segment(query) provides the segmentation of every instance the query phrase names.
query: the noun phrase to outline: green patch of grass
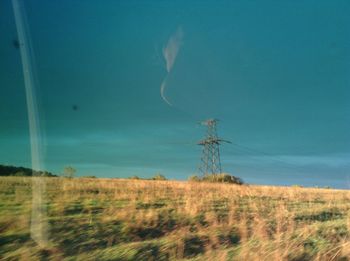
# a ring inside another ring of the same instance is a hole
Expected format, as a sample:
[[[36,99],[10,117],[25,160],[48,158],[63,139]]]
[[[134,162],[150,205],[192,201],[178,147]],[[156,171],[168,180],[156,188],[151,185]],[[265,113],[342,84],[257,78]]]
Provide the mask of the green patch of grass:
[[[323,222],[336,219],[342,219],[344,215],[344,214],[337,210],[325,210],[320,212],[311,214],[300,214],[295,217],[295,221],[301,222],[314,221],[312,222],[316,221]]]
[[[328,249],[330,244],[328,240],[322,237],[316,236],[312,236],[305,240],[303,244],[306,256],[313,257],[318,253],[319,253]]]
[[[206,236],[191,235],[184,238],[184,257],[193,257],[199,254],[204,253],[205,247],[205,245],[209,242],[209,238]]]
[[[71,215],[80,214],[84,208],[82,204],[79,202],[74,202],[72,203],[71,203],[66,206],[65,205],[64,211],[64,215]]]
[[[27,231],[26,233],[19,233],[13,234],[15,233],[5,234],[0,234],[0,257],[5,255],[7,253],[12,252],[18,248],[18,246],[22,245],[30,240],[30,235]]]
[[[106,248],[100,251],[97,251],[84,253],[78,256],[78,260],[89,260],[89,258],[93,258],[94,260],[109,261],[132,261],[136,260],[140,261],[173,260],[176,255],[176,245],[163,240],[162,241],[146,240],[148,241],[134,243],[130,243],[122,245],[118,245]]]
[[[343,220],[338,220],[334,221],[326,222],[318,226],[317,234],[315,234],[319,237],[327,239],[330,242],[334,243],[338,243],[345,239],[349,238],[350,235],[347,226]]]
[[[137,202],[136,205],[136,209],[148,209],[155,208],[153,209],[161,208],[166,206],[166,203],[162,202],[145,203],[141,202]]]

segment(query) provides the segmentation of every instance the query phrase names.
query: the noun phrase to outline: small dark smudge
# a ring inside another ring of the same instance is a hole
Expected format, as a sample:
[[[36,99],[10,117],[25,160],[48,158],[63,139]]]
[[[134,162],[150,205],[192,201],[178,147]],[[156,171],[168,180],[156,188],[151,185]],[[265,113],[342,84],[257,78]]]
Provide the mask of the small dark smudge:
[[[15,38],[12,42],[13,46],[17,49],[19,49],[20,48],[20,44],[18,40],[16,39]]]

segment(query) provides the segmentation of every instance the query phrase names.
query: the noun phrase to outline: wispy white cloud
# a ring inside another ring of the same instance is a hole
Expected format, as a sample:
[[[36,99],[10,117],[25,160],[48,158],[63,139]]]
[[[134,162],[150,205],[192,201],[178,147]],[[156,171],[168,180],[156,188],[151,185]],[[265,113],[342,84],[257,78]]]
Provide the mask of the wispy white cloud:
[[[166,68],[169,74],[174,64],[181,45],[182,45],[183,36],[184,36],[183,32],[182,27],[178,27],[177,31],[170,37],[167,44],[163,49],[163,53],[166,63]]]
[[[161,85],[161,89],[160,91],[162,99],[169,105],[172,106],[172,105],[168,99],[167,99],[165,95],[165,91],[167,80],[167,76],[163,81]]]
[[[178,27],[177,31],[170,37],[167,44],[163,49],[163,54],[166,64],[166,69],[168,73],[168,74],[164,79],[161,84],[160,93],[162,98],[168,105],[172,106],[172,105],[168,99],[166,98],[165,91],[167,84],[167,78],[173,67],[177,56],[183,41],[183,37],[184,35],[183,31],[181,27]]]

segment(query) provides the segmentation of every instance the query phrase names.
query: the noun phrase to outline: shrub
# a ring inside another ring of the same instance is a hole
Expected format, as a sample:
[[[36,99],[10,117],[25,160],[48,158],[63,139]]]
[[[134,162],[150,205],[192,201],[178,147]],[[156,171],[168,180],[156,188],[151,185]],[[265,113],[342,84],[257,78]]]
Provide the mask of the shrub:
[[[23,171],[19,171],[13,174],[11,175],[16,176],[26,176],[25,172]]]
[[[55,176],[50,173],[51,172],[46,171],[40,171],[36,173],[37,176],[48,177],[52,177]]]
[[[166,177],[160,174],[156,174],[155,176],[150,179],[155,180],[168,180],[165,178]]]
[[[73,178],[76,172],[76,169],[72,168],[74,167],[68,166],[64,168],[63,173],[63,177],[69,178]]]
[[[213,174],[207,175],[203,177],[203,181],[214,182],[218,182],[235,184],[242,185],[243,183],[243,181],[239,178],[229,174],[225,173],[222,173],[218,174]]]
[[[201,178],[195,175],[189,177],[189,181],[195,181],[214,182],[225,183],[236,184],[240,185],[244,184],[243,180],[238,177],[225,173],[221,173],[219,174],[208,174]]]
[[[188,179],[188,180],[193,182],[197,182],[201,181],[200,177],[199,177],[196,175],[191,175]]]
[[[137,176],[135,175],[128,178],[130,179],[134,179],[138,180],[141,179]]]

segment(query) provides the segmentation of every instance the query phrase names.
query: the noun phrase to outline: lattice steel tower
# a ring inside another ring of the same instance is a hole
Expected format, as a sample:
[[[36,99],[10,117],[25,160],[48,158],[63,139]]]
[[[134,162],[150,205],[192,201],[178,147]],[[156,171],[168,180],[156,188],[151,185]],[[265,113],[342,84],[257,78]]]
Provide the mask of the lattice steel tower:
[[[216,125],[218,121],[217,119],[209,119],[200,123],[207,126],[206,137],[202,140],[198,142],[198,146],[199,145],[203,146],[201,160],[201,164],[199,168],[199,172],[204,176],[210,174],[217,174],[222,173],[220,157],[220,152],[219,147],[222,142],[232,143],[229,141],[227,141],[220,138],[217,135]]]

